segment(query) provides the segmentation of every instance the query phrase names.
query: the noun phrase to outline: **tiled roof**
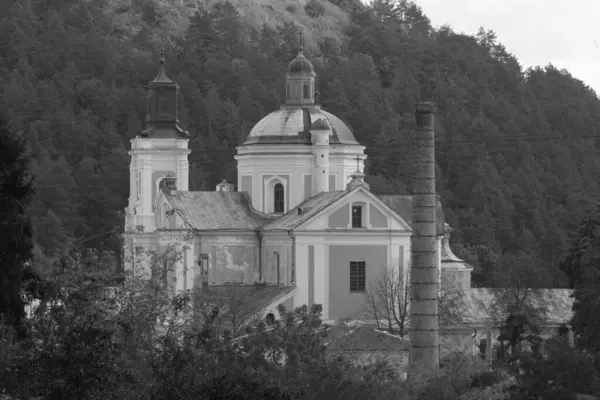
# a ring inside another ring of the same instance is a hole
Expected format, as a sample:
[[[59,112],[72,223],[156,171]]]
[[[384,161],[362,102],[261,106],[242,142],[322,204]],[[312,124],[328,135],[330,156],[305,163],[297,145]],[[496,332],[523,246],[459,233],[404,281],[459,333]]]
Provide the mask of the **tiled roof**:
[[[406,221],[410,225],[412,225],[412,202],[413,196],[407,195],[377,195],[384,202]],[[438,235],[444,234],[444,223],[445,225],[444,213],[439,195],[437,195],[437,208],[436,212],[437,220],[437,231]]]
[[[410,345],[408,340],[403,339],[398,336],[379,331],[372,327],[367,326],[349,327],[334,327],[329,328],[327,337],[325,339],[328,350],[359,351],[383,351],[398,350],[405,351],[409,349]]]
[[[290,230],[295,228],[305,222],[310,218],[318,213],[334,202],[341,198],[349,192],[345,190],[342,191],[322,192],[308,199],[298,206],[286,214],[272,222],[268,223],[264,226],[264,230]],[[298,209],[302,209],[302,214],[298,215]]]
[[[249,285],[241,285],[222,285],[208,286],[205,292],[203,293],[205,301],[218,305],[221,311],[220,315],[227,319],[227,315],[234,315],[238,321],[245,320],[254,316],[285,296],[292,293],[296,288],[292,286],[285,286],[261,284]]]
[[[252,208],[247,195],[243,192],[177,192],[173,195],[166,195],[166,197],[179,216],[193,229],[200,230],[226,230],[230,229],[241,230],[254,230],[259,228],[267,219]]]
[[[509,300],[505,300],[512,293],[513,289],[489,288],[470,288],[455,293],[444,295],[451,313],[459,317],[463,323],[474,325],[484,324],[486,318],[503,319],[503,307]],[[545,310],[546,314],[544,319],[547,323],[554,324],[568,323],[572,315],[573,300],[569,295],[573,292],[569,289],[527,289],[531,290],[527,301],[531,306]]]

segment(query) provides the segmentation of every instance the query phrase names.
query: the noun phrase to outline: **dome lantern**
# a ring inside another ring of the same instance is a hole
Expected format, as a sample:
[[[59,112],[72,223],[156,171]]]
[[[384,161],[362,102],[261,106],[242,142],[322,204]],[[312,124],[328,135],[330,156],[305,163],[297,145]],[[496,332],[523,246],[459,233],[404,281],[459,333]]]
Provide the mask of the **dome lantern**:
[[[302,44],[299,48],[298,54],[295,59],[289,63],[286,73],[286,105],[315,105],[315,82],[316,74],[313,65],[305,56]]]

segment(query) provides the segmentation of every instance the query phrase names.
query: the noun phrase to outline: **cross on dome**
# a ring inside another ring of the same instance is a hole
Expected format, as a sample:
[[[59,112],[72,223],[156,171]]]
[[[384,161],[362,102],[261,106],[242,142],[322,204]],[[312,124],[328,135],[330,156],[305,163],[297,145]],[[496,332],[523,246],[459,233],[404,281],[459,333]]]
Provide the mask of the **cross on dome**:
[[[298,33],[299,37],[299,54],[303,54],[303,50],[304,46],[303,38],[305,33],[302,29],[299,29]]]

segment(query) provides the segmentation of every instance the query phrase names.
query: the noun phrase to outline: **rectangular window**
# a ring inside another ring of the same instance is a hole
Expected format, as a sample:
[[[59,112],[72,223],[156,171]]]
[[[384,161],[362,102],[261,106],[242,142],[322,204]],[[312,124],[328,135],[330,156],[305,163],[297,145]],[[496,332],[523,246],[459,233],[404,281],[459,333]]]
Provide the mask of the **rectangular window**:
[[[308,84],[304,84],[303,87],[303,91],[304,99],[310,99],[309,87]]]
[[[352,228],[359,228],[363,227],[362,220],[362,206],[352,206]]]
[[[366,284],[366,278],[365,261],[351,261],[350,264],[350,292],[364,292]]]
[[[277,183],[274,187],[274,212],[277,213],[283,213],[284,211],[284,188],[282,184],[281,183]]]
[[[158,106],[159,116],[168,116],[170,115],[169,104],[169,99],[165,97],[162,97],[158,99],[159,102]]]
[[[278,252],[275,252],[274,255],[274,266],[276,270],[277,283],[278,285],[281,284],[280,257]]]
[[[142,177],[142,173],[141,171],[137,171],[136,178],[137,194],[137,198],[138,200],[141,196]]]

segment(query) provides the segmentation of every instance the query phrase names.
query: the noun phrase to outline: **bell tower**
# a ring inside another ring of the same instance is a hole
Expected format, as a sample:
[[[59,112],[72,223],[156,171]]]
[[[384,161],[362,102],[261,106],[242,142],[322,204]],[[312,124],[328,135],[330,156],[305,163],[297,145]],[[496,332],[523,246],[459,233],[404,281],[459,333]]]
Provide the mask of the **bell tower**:
[[[188,192],[189,176],[188,150],[189,133],[179,126],[177,97],[179,86],[166,75],[164,51],[161,51],[159,70],[155,79],[148,84],[146,103],[146,115],[144,128],[131,140],[130,189],[129,204],[126,210],[125,231],[146,232],[151,232],[156,230],[155,222],[156,200],[159,190],[160,181],[166,177],[175,177],[178,190]]]

